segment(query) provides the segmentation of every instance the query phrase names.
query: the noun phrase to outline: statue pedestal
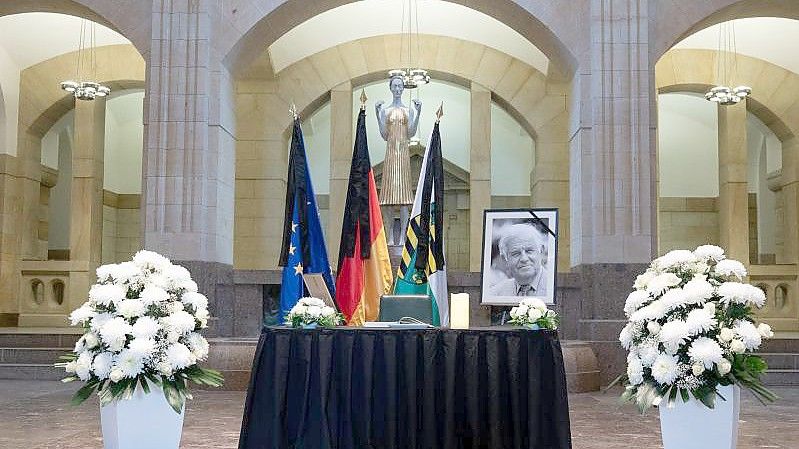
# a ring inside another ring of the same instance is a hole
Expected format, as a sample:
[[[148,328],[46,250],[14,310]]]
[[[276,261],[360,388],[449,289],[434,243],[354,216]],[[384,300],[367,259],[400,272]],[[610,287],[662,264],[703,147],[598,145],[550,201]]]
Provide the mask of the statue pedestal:
[[[400,265],[402,259],[402,255],[403,245],[388,245],[388,251],[392,268],[393,270],[397,270]]]

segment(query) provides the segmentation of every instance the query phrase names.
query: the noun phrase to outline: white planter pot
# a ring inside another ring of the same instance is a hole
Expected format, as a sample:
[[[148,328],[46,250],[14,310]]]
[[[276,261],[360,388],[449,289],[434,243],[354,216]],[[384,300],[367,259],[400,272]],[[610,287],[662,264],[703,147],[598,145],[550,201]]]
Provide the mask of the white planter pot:
[[[131,399],[116,401],[101,407],[101,424],[103,437],[104,449],[178,449],[180,442],[185,411],[185,406],[180,414],[176,413],[167,402],[162,390],[154,385],[150,384],[150,394],[145,394],[139,386]]]
[[[726,400],[716,397],[714,409],[710,409],[700,402],[692,398],[687,404],[678,396],[672,407],[668,407],[664,401],[659,407],[663,445],[665,449],[735,449],[737,444],[738,420],[740,409],[740,388],[736,386],[719,387],[719,392]]]

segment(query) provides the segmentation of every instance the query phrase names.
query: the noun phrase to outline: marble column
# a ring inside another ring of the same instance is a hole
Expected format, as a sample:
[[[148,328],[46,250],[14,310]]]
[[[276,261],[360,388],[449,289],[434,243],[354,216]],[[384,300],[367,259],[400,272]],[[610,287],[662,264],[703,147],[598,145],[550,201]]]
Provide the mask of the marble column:
[[[737,259],[745,264],[749,264],[748,182],[747,175],[748,160],[747,155],[746,99],[739,104],[732,106],[718,106],[718,139],[719,161],[719,229],[720,243],[730,258]]]
[[[153,2],[151,47],[148,67],[145,121],[144,179],[142,193],[142,221],[144,248],[158,252],[188,267],[203,294],[209,297],[210,310],[213,317],[209,334],[227,335],[232,327],[233,313],[230,301],[217,301],[217,296],[232,296],[233,230],[235,170],[235,124],[233,83],[228,72],[222,64],[220,55],[211,49],[212,17],[221,16],[223,5],[209,0],[197,0],[189,2]]]
[[[491,207],[491,92],[486,88],[472,81],[471,86],[470,137],[470,161],[469,170],[470,176],[469,195],[470,201],[469,205],[470,229],[469,236],[470,271],[480,272],[483,231],[483,222],[484,210]]]
[[[342,227],[354,141],[353,136],[353,111],[352,88],[350,81],[334,87],[330,92],[331,118],[330,145],[330,183],[327,242],[328,253],[331,263],[336,264],[341,237]]]
[[[793,137],[782,142],[782,170],[781,179],[782,187],[781,191],[783,202],[783,222],[781,228],[784,234],[783,260],[779,262],[799,264],[799,228],[797,224],[799,220],[799,138]]]

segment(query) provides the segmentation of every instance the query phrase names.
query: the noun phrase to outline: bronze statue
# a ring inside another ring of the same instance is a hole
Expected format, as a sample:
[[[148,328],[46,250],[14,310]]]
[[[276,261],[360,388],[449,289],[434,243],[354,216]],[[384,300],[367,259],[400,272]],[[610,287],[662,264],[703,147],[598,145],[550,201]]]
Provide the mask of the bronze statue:
[[[383,107],[384,101],[376,102],[375,109],[381,135],[387,144],[383,168],[381,187],[379,196],[384,222],[389,224],[387,231],[389,245],[400,245],[404,237],[413,200],[409,148],[410,138],[416,134],[421,107],[421,101],[417,99],[412,100],[413,108],[409,108],[402,103],[402,94],[404,90],[403,77],[395,75],[390,78],[389,86],[393,96],[393,102],[387,107]],[[398,209],[399,215],[399,226],[397,229],[395,221]]]

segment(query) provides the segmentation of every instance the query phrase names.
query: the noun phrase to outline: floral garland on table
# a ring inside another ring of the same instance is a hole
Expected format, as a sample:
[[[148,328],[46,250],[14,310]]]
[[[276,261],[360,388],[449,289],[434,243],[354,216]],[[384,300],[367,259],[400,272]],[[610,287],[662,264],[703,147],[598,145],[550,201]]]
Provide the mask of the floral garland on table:
[[[556,312],[548,309],[543,301],[537,298],[526,298],[521,300],[518,306],[511,309],[510,314],[511,319],[509,321],[511,324],[528,327],[535,326],[542,329],[557,330],[560,320]]]
[[[151,251],[138,251],[132,261],[101,266],[97,270],[97,283],[90,288],[88,301],[70,314],[71,324],[84,327],[84,335],[77,341],[74,352],[62,357],[67,362],[56,364],[69,374],[63,381],[68,382],[80,380],[87,383],[73,396],[73,404],[81,404],[96,390],[103,405],[119,399],[130,399],[139,384],[146,394],[150,391],[149,382],[161,388],[171,407],[179,414],[187,398],[192,399],[187,386],[188,381],[216,387],[222,385],[223,379],[219,372],[199,367],[197,363],[207,359],[209,344],[199,331],[207,327],[209,316],[207,298],[200,293],[188,270],[172,263],[165,257]]]
[[[740,282],[748,275],[742,263],[726,258],[723,249],[712,245],[702,245],[694,251],[674,250],[654,260],[646,272],[636,278],[633,291],[627,298],[624,310],[629,319],[619,336],[620,344],[629,351],[626,374],[618,378],[627,387],[621,398],[636,403],[642,412],[650,406],[657,406],[664,399],[671,403],[679,396],[686,402],[692,397],[713,409],[718,386],[736,384],[750,389],[761,402],[772,401],[778,398],[761,384],[759,377],[768,367],[761,357],[751,354],[761,346],[762,339],[774,336],[770,326],[765,323],[755,326],[752,309],[763,307],[766,298],[763,291],[752,285]]]
[[[332,327],[343,324],[344,320],[343,315],[339,313],[333,308],[326,305],[322,299],[310,297],[299,298],[299,300],[286,316],[285,320],[286,324],[294,327],[298,327],[318,325],[325,327]]]

